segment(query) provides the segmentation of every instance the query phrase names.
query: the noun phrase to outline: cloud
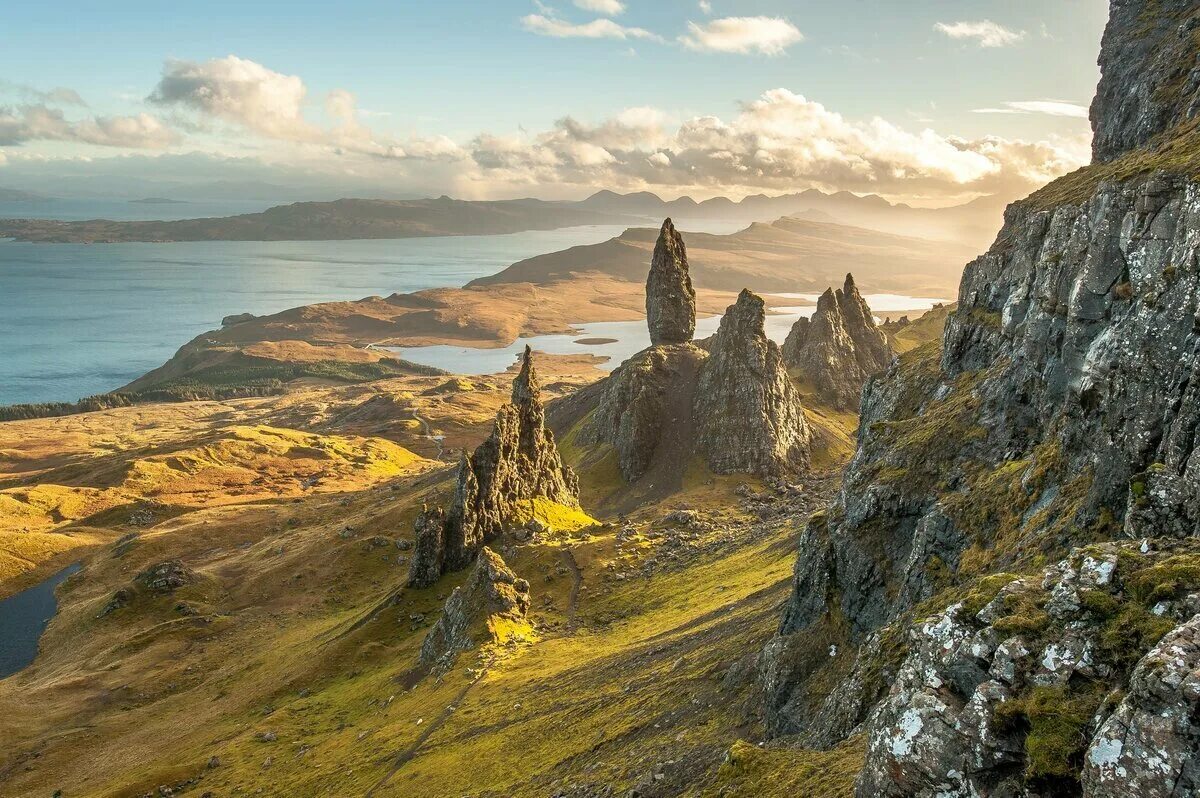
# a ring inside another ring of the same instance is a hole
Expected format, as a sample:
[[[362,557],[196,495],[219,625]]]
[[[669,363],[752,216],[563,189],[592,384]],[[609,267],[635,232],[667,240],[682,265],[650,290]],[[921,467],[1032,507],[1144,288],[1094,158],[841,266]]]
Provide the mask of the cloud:
[[[525,30],[539,35],[557,38],[584,38],[643,39],[661,41],[661,37],[647,30],[640,28],[623,26],[608,19],[599,19],[586,23],[577,24],[538,14],[532,14],[522,18],[521,23]]]
[[[150,102],[165,106],[180,106],[239,125],[270,137],[301,141],[319,139],[320,132],[302,116],[302,109],[307,93],[305,85],[299,77],[281,74],[253,61],[231,55],[201,63],[178,60],[168,61],[161,79],[148,98]]]
[[[703,24],[688,21],[688,33],[679,37],[679,41],[688,48],[699,51],[733,53],[745,53],[756,52],[767,55],[777,55],[782,53],[790,46],[804,40],[803,34],[790,22],[783,17],[729,17],[712,20]]]
[[[29,102],[62,105],[87,106],[87,104],[75,90],[65,87],[57,87],[47,90],[41,90],[31,86],[12,82],[0,79],[0,93],[14,94]]]
[[[597,124],[586,124],[569,117],[559,120],[552,129],[527,137],[478,136],[469,146],[478,181],[517,187],[567,184],[634,189],[657,187],[673,191],[724,192],[794,191],[809,187],[909,196],[955,198],[970,194],[1023,192],[1088,162],[1087,140],[1028,142],[991,137],[973,140],[940,135],[932,130],[909,131],[879,117],[856,122],[786,89],[776,89],[745,105],[731,120],[701,115],[670,125],[667,115],[649,108],[633,109]]]
[[[619,0],[573,0],[575,6],[582,9],[611,16],[619,15],[625,11],[625,4]]]
[[[179,141],[179,135],[156,117],[144,113],[131,116],[90,117],[74,121],[67,119],[62,110],[39,104],[0,108],[0,145],[17,145],[35,141],[65,141],[102,146],[144,149],[157,149],[166,147]]]
[[[699,0],[698,5],[700,11],[706,15],[710,15],[712,12],[712,6],[710,0]]]
[[[1085,106],[1065,101],[1053,100],[1043,100],[1039,101],[1021,101],[1005,102],[1001,108],[986,108],[974,109],[973,113],[988,114],[1041,114],[1053,116],[1087,119],[1089,115],[1089,109]]]
[[[953,39],[974,39],[982,48],[997,48],[1013,45],[1023,40],[1027,35],[1025,31],[1015,31],[986,19],[979,21],[961,21],[950,23],[939,22],[934,25],[934,29]]]

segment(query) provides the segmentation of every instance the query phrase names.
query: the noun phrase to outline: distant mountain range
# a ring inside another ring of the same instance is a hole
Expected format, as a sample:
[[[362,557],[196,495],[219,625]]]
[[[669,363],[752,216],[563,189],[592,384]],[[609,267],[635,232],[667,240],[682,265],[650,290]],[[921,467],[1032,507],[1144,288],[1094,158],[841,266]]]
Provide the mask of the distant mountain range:
[[[681,229],[701,227],[715,221],[749,224],[788,217],[841,224],[895,234],[958,243],[980,251],[988,245],[1002,222],[1003,198],[988,197],[963,205],[939,209],[923,209],[891,203],[875,195],[859,196],[846,192],[831,194],[813,190],[775,197],[756,195],[736,201],[721,197],[698,202],[688,197],[667,201],[648,191],[623,195],[604,190],[578,202],[519,199],[495,201],[467,201],[448,198],[405,200],[373,199],[341,199],[330,202],[303,202],[273,207],[264,212],[227,217],[165,221],[69,221],[34,219],[0,220],[0,236],[26,241],[95,243],[145,241],[254,240],[326,240],[498,234],[592,224],[623,225],[658,224],[669,215]]]
[[[756,223],[728,236],[691,232],[685,234],[691,274],[697,288],[735,292],[746,286],[765,292],[816,292],[841,281],[850,270],[873,291],[953,297],[964,265],[978,253],[970,245],[907,236],[801,218],[785,217],[770,223]],[[643,282],[658,233],[657,228],[633,228],[614,238],[598,244],[580,246],[523,260],[496,274],[473,281],[468,288],[516,283],[543,285],[596,275],[639,283]]]

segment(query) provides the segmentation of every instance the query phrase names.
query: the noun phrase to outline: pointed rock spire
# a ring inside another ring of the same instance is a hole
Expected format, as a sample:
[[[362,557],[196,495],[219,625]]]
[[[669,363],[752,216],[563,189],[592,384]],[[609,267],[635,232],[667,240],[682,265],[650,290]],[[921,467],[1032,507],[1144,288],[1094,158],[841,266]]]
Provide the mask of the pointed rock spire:
[[[786,372],[779,347],[765,335],[765,300],[748,290],[742,290],[736,303],[728,308],[711,343],[709,358],[701,370],[693,411],[697,429],[697,447],[711,468],[718,473],[734,472],[776,474],[792,471],[807,464],[811,437],[799,395]]]
[[[695,329],[695,292],[691,281],[685,246],[681,235],[676,231],[669,217],[663,223],[653,254],[646,289],[647,320],[652,345],[685,343],[692,340]]]
[[[796,368],[821,397],[839,409],[857,408],[863,384],[871,376],[886,370],[892,360],[892,351],[885,334],[875,324],[873,314],[857,288],[852,275],[848,274],[841,290],[828,289],[821,295],[812,318],[797,320],[783,346],[783,357],[789,367]]]
[[[472,561],[482,545],[500,535],[513,517],[519,514],[521,504],[543,499],[570,507],[578,507],[579,483],[574,471],[563,463],[552,433],[547,427],[531,350],[526,347],[521,368],[513,384],[512,401],[499,409],[491,435],[469,456],[464,450],[460,463],[453,502],[444,516],[423,512],[416,521],[418,542],[410,569],[410,585],[430,584],[430,574],[461,569]],[[431,536],[440,516],[440,544],[422,541],[422,536]]]

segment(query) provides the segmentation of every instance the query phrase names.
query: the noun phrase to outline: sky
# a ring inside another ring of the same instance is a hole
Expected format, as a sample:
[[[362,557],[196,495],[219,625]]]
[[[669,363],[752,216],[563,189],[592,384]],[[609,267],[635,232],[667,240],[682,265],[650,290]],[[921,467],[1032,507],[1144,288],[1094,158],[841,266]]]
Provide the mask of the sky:
[[[580,198],[600,189],[653,191],[665,197],[786,193],[811,188],[871,193],[920,205],[948,205],[991,193],[1014,197],[1088,162],[1090,137],[1086,111],[1099,76],[1095,63],[1107,10],[1106,0],[544,0],[340,2],[58,2],[12,4],[0,18],[0,187],[73,179],[94,189],[120,178],[179,184],[264,181],[321,194],[349,192],[359,195]]]

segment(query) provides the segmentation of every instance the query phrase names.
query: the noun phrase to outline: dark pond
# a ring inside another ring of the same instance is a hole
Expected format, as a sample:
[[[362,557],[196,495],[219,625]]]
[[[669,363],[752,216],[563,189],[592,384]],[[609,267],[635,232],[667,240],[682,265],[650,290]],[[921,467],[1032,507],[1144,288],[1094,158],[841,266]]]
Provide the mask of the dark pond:
[[[57,610],[56,587],[72,574],[78,571],[82,565],[76,563],[60,571],[38,584],[6,599],[0,600],[0,680],[28,666],[37,655],[40,636]]]

